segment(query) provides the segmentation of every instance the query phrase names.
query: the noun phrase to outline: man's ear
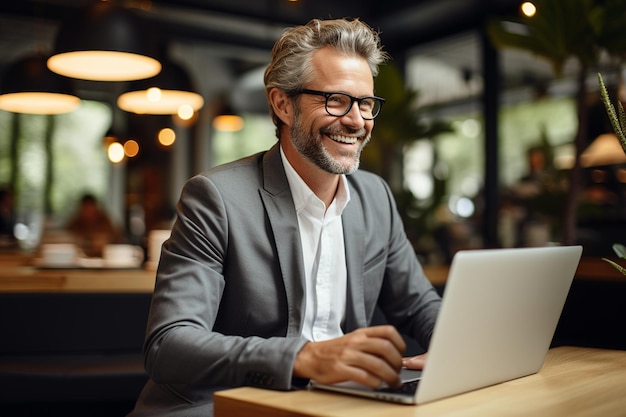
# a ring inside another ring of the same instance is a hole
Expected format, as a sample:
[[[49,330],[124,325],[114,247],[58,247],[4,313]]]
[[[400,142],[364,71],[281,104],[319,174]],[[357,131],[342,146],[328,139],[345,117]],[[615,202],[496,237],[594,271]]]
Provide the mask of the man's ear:
[[[269,93],[269,102],[273,109],[276,115],[285,125],[290,126],[292,125],[293,115],[292,98],[283,91],[277,88],[272,88]]]

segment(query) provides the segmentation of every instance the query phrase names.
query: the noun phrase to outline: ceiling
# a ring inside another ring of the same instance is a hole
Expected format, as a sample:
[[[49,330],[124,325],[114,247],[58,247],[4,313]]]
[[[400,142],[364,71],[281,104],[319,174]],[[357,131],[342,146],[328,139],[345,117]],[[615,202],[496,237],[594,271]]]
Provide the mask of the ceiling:
[[[465,112],[481,96],[488,74],[484,74],[481,57],[482,45],[480,30],[489,16],[517,15],[520,0],[300,0],[296,2],[287,0],[118,0],[121,4],[136,9],[151,25],[151,34],[159,45],[167,49],[170,57],[187,69],[196,88],[210,104],[227,97],[234,110],[267,114],[267,104],[263,89],[262,72],[269,60],[272,45],[285,27],[305,23],[312,18],[358,17],[380,32],[383,45],[397,63],[405,64],[407,85],[419,92],[419,105],[426,107],[434,103],[436,112],[440,112],[438,103],[446,103],[446,111],[453,114]],[[38,52],[51,53],[56,35],[62,21],[79,9],[98,0],[9,0],[0,4],[0,75],[7,66],[24,56]],[[502,101],[527,101],[534,92],[531,83],[552,78],[552,70],[548,63],[521,51],[505,50],[500,52],[501,84],[503,88]],[[81,97],[113,103],[123,86],[75,80],[75,88]],[[571,94],[573,87],[572,78],[566,79],[559,84],[551,83],[551,94]]]
[[[395,60],[401,61],[406,51],[451,36],[453,41],[449,43],[440,43],[426,51],[430,56],[461,69],[465,68],[476,69],[480,65],[476,52],[476,37],[463,35],[481,26],[486,16],[516,13],[519,0],[320,0],[300,0],[296,2],[283,0],[126,0],[123,4],[137,9],[152,25],[157,42],[177,51],[180,58],[196,69],[196,78],[205,79],[206,72],[198,69],[214,64],[217,57],[221,63],[221,72],[235,79],[253,69],[266,65],[272,45],[285,26],[304,23],[312,18],[347,17],[358,17],[380,31],[383,44]],[[55,36],[61,21],[79,8],[95,0],[11,0],[0,5],[0,71],[20,57],[39,51],[49,54],[52,50]],[[214,68],[213,74],[220,74],[220,70]]]
[[[520,0],[375,0],[302,0],[296,1],[276,0],[119,0],[126,5],[140,9],[147,18],[157,25],[156,36],[165,42],[176,41],[212,43],[247,47],[267,50],[273,43],[281,29],[286,26],[303,23],[312,18],[347,17],[359,17],[382,32],[384,42],[392,53],[400,51],[417,44],[477,27],[486,15],[515,13]],[[3,43],[11,40],[18,42],[52,35],[58,22],[78,8],[95,0],[15,0],[2,3],[0,14],[9,26],[3,25],[1,30]],[[29,22],[39,25],[39,29],[22,25]]]

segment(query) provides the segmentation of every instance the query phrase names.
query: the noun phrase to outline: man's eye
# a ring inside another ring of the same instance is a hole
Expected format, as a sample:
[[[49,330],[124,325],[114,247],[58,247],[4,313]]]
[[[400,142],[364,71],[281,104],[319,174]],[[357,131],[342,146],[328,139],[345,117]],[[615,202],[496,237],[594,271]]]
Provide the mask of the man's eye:
[[[365,99],[360,102],[360,106],[359,107],[364,110],[369,110],[373,108],[374,106],[374,101],[370,99]]]
[[[340,106],[341,105],[345,105],[346,101],[347,103],[347,98],[343,96],[339,95],[331,95],[328,100],[328,102],[334,105]]]

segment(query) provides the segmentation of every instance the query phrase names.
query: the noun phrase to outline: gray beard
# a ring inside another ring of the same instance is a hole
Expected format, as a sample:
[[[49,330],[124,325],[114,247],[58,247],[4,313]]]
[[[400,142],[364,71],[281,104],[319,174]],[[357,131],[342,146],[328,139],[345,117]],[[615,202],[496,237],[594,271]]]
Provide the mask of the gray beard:
[[[354,172],[359,168],[361,152],[372,136],[368,134],[361,143],[357,150],[350,155],[346,154],[352,158],[352,163],[345,165],[334,159],[333,157],[323,145],[322,131],[314,132],[312,129],[307,132],[302,124],[302,120],[299,110],[295,108],[294,118],[294,122],[290,132],[292,142],[297,151],[316,166],[323,170],[333,174],[350,174]],[[332,132],[331,128],[326,128],[324,133],[328,134]]]

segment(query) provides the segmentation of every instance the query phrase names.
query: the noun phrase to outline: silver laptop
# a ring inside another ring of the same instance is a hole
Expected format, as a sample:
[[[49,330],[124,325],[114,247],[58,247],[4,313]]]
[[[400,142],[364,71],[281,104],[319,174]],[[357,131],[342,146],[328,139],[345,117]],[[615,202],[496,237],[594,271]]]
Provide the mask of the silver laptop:
[[[549,348],[582,253],[582,246],[471,250],[458,252],[453,259],[446,284],[441,307],[432,338],[425,367],[422,372],[403,370],[402,378],[405,383],[401,389],[373,389],[351,382],[329,385],[312,382],[313,387],[400,403],[413,404],[432,401],[533,374],[539,371]]]

